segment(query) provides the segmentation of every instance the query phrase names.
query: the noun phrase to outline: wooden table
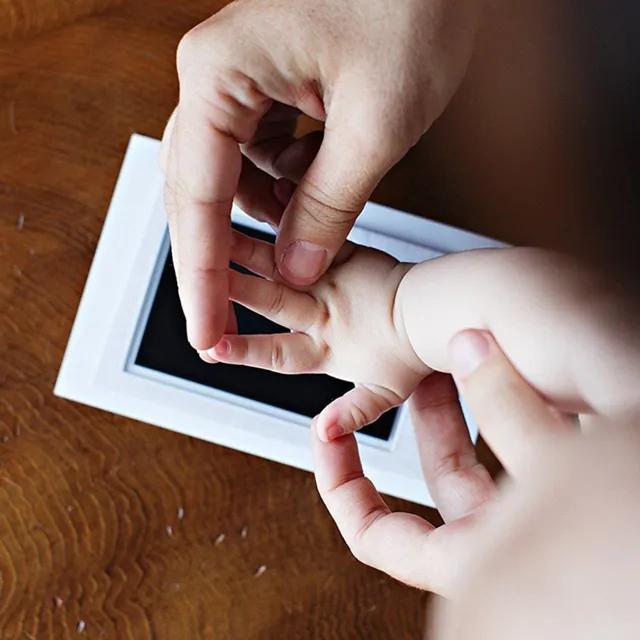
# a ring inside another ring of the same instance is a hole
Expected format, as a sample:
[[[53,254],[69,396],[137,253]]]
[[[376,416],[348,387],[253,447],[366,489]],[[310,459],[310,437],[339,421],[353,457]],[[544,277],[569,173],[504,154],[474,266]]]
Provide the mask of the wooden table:
[[[416,638],[423,627],[425,596],[357,563],[351,556],[319,500],[310,474],[52,397],[52,389],[129,136],[133,131],[158,137],[176,100],[175,49],[181,35],[225,3],[220,1],[140,0],[127,2],[48,0],[0,0],[0,35],[13,38],[0,45],[0,509],[0,631],[2,639],[60,638],[267,639]],[[545,83],[513,84],[515,63],[504,59],[500,47],[519,50],[520,64],[538,68],[545,57],[526,38],[519,40],[502,26],[487,36],[468,79],[449,112],[383,183],[375,196],[383,202],[510,240],[553,244],[568,221],[539,225],[539,211],[567,206],[570,190],[557,188],[557,168],[535,158],[524,167],[511,163],[514,132],[534,148],[552,145],[548,112],[531,123],[530,103],[544,94]],[[513,107],[513,121],[500,127],[495,93]],[[525,10],[505,14],[500,20],[530,26]],[[434,517],[433,513],[393,499],[390,506]],[[518,208],[518,223],[499,211]],[[530,143],[542,131],[545,142]]]

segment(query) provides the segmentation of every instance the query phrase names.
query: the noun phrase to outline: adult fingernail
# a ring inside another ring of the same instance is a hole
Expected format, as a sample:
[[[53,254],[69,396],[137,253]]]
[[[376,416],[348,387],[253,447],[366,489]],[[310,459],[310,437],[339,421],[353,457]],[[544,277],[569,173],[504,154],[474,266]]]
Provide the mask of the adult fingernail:
[[[275,197],[285,208],[291,200],[296,189],[296,184],[289,180],[284,178],[280,178],[274,184],[273,189]]]
[[[301,280],[313,282],[320,276],[324,268],[327,257],[327,252],[324,248],[309,242],[299,241],[289,246],[285,251],[283,255],[280,267],[281,272],[284,277],[289,280]]]
[[[455,378],[464,379],[471,375],[484,362],[488,359],[491,350],[490,339],[486,332],[478,331],[465,331],[458,334],[451,340],[450,347],[450,353],[452,372]]]
[[[326,428],[326,433],[327,441],[330,442],[341,437],[346,434],[343,427],[337,424],[333,424]]]

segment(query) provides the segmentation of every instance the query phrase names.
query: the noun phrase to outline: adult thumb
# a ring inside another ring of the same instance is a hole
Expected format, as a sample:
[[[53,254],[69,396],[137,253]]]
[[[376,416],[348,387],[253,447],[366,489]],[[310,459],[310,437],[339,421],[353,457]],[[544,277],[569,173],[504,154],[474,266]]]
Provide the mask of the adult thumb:
[[[281,220],[276,246],[276,258],[279,270],[284,279],[293,284],[300,285],[312,284],[324,274],[342,245],[376,186],[385,174],[400,157],[396,154],[383,152],[390,146],[375,141],[375,135],[368,139],[362,132],[362,126],[351,126],[353,120],[349,118],[333,129],[329,121],[318,153],[293,193]]]
[[[561,413],[547,402],[520,374],[504,354],[491,334],[485,331],[467,330],[454,336],[449,346],[449,353],[454,379],[471,413],[477,422],[480,433],[509,473],[517,477],[528,467],[535,454],[548,439],[562,434],[575,432],[575,424],[570,417]]]

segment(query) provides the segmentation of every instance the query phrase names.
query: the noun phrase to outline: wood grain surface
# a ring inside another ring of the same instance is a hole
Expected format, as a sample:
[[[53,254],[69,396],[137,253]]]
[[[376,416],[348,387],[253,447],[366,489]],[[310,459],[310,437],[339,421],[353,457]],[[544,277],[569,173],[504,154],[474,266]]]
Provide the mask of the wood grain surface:
[[[83,16],[94,14],[108,7],[118,5],[125,0],[0,0],[0,37],[12,38],[32,34],[69,23]]]
[[[219,8],[224,2],[186,0],[0,0],[0,36],[12,36],[0,45],[0,637],[4,639],[122,638],[195,639],[371,639],[420,637],[424,618],[425,596],[357,563],[351,556],[318,499],[310,474],[52,397],[52,389],[128,140],[133,132],[159,137],[176,100],[175,49],[181,34]],[[510,161],[513,138],[495,125],[501,117],[490,102],[500,84],[508,86],[511,71],[490,31],[485,49],[450,112],[384,182],[376,194],[377,200],[511,240],[552,244],[564,230],[537,223],[550,195],[539,187],[559,177],[534,154],[525,168]],[[523,106],[540,100],[530,78],[527,96],[517,89],[501,98],[520,101],[508,126],[528,145],[541,130],[550,145],[549,117],[534,120]],[[539,67],[543,59],[520,39],[521,63]],[[519,208],[518,225],[496,214],[497,205]],[[392,499],[391,506],[435,518],[434,512]],[[565,190],[554,207],[568,206]],[[491,76],[494,90],[487,92],[486,77]]]

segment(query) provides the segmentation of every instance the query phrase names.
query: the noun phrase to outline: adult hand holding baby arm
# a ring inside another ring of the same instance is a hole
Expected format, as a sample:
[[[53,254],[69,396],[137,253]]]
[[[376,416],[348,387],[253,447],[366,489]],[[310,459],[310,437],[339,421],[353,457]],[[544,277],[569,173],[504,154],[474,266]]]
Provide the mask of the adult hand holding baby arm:
[[[314,423],[313,433],[316,476],[320,493],[351,549],[359,559],[407,583],[444,594],[452,594],[460,572],[470,561],[479,520],[477,512],[493,494],[493,484],[487,471],[478,463],[458,403],[457,391],[446,375],[430,373],[415,356],[406,340],[399,339],[393,311],[398,286],[410,268],[379,252],[348,245],[322,280],[306,292],[295,291],[279,282],[272,245],[234,233],[232,259],[270,281],[235,273],[231,277],[231,298],[277,322],[293,329],[294,333],[262,336],[225,336],[211,354],[220,361],[256,366],[284,373],[327,372],[356,381],[360,375],[377,384],[360,385],[327,408]],[[363,475],[354,434],[350,433],[327,443],[327,428],[338,424],[349,432],[374,420],[380,412],[398,404],[413,392],[411,407],[426,480],[440,510],[449,524],[436,530],[431,524],[411,514],[391,513],[373,485]],[[508,388],[517,396],[520,384],[528,390],[526,409],[549,430],[564,425],[563,418],[523,383],[496,346],[490,360],[507,369],[507,376],[486,378],[501,387],[512,375],[517,381]],[[508,428],[482,404],[484,394],[472,393],[479,415],[491,422],[491,430],[501,433]],[[468,377],[471,393],[481,383],[489,393],[482,370]],[[499,457],[510,464],[509,452]],[[499,436],[490,440],[503,444]]]
[[[532,380],[561,408],[589,406],[579,383],[585,379],[575,375],[573,358],[591,357],[589,349],[598,344],[599,363],[608,377],[616,364],[625,367],[607,331],[591,317],[593,309],[599,310],[598,285],[579,268],[548,253],[523,250],[487,251],[451,256],[414,266],[400,264],[383,253],[347,244],[325,277],[304,292],[293,290],[279,282],[272,245],[234,234],[232,259],[268,280],[237,274],[232,277],[232,298],[296,331],[276,336],[226,336],[211,354],[222,361],[261,367],[285,373],[324,372],[356,382],[356,389],[330,405],[315,422],[313,431],[318,487],[342,533],[358,558],[408,583],[451,595],[462,571],[470,564],[485,510],[481,508],[493,494],[493,484],[476,457],[458,402],[457,391],[447,375],[433,373],[431,367],[452,371],[482,433],[513,478],[518,479],[547,439],[565,433],[573,436],[579,429],[530,384]],[[411,405],[425,478],[447,525],[438,529],[413,515],[392,513],[362,472],[355,437],[351,434],[332,440],[328,427],[338,423],[347,432],[374,420],[381,412],[412,394]],[[511,345],[514,336],[498,321],[503,316],[520,332],[513,352],[525,381],[487,331],[459,331],[460,327],[492,327]],[[602,396],[587,385],[595,397],[594,406],[602,405]],[[594,343],[582,350],[580,339],[586,336]],[[517,350],[533,342],[535,350]],[[568,349],[573,338],[577,352]]]
[[[313,283],[327,269],[378,181],[406,153],[444,109],[465,72],[484,0],[464,0],[453,3],[442,0],[340,0],[281,2],[246,0],[231,4],[185,36],[177,52],[181,99],[166,131],[161,162],[167,174],[165,198],[179,286],[191,344],[200,351],[213,347],[225,329],[227,318],[230,211],[233,199],[255,216],[278,224],[282,215],[277,245],[277,264],[284,277],[295,284]],[[297,140],[292,136],[299,111],[326,123],[322,144],[316,134]],[[299,183],[293,194],[293,185],[280,177]]]
[[[479,464],[457,403],[457,393],[444,375],[436,374],[423,379],[411,398],[411,411],[427,485],[446,524],[438,528],[412,514],[391,512],[373,485],[363,474],[355,436],[351,435],[326,443],[313,434],[315,474],[320,494],[351,550],[359,560],[408,584],[449,597],[454,596],[474,562],[479,537],[486,520],[492,517],[491,502],[495,487],[486,469]],[[508,468],[520,470],[526,462],[535,459],[537,448],[522,445],[534,441],[541,444],[551,434],[574,433],[575,429],[563,416],[549,407],[542,397],[525,382],[505,357],[490,334],[472,331],[455,336],[450,345],[451,363],[457,384],[468,398],[471,411],[477,418],[480,429]]]
[[[637,408],[638,400],[635,382],[640,366],[640,351],[620,325],[619,297],[609,282],[587,267],[569,258],[545,250],[519,248],[502,250],[483,250],[450,255],[417,265],[409,271],[400,286],[397,299],[407,336],[420,360],[434,370],[449,371],[449,356],[447,346],[454,335],[468,328],[487,330],[494,335],[504,353],[527,382],[559,410],[569,413],[584,413],[610,418]]]

